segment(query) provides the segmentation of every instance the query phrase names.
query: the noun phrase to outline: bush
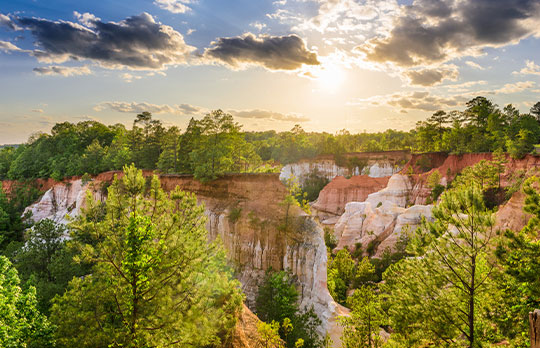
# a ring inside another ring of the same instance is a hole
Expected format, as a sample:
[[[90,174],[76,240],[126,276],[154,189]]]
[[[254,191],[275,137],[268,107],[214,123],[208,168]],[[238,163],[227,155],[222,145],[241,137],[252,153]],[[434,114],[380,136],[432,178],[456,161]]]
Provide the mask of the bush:
[[[327,178],[321,175],[317,169],[304,177],[303,183],[301,188],[304,194],[305,198],[310,202],[317,200],[320,192],[329,182]]]
[[[424,155],[421,156],[421,157],[416,160],[415,165],[419,167],[423,173],[431,169],[432,165],[431,160],[428,156]]]
[[[325,227],[324,230],[324,234],[325,244],[329,250],[330,251],[334,249],[337,245],[337,239],[329,227]]]
[[[232,208],[228,216],[229,221],[233,224],[235,224],[239,219],[241,217],[242,209],[241,207],[234,207],[236,208]]]

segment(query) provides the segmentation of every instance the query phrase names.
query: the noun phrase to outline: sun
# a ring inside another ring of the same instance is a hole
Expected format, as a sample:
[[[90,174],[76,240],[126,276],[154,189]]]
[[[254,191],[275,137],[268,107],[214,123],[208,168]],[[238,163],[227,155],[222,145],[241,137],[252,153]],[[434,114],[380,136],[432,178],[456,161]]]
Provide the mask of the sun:
[[[345,79],[345,71],[340,66],[336,65],[328,65],[320,68],[315,74],[317,83],[320,89],[326,92],[333,93],[338,92],[343,83]]]

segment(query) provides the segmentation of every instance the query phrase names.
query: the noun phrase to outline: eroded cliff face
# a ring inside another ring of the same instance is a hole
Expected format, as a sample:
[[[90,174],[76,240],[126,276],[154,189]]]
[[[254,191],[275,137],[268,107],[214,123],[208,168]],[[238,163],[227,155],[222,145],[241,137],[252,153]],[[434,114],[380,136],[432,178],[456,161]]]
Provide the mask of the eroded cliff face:
[[[457,176],[462,170],[483,160],[491,160],[492,156],[488,153],[477,154],[451,155],[440,153],[414,155],[400,173],[395,174],[389,179],[386,187],[370,194],[363,200],[347,202],[351,192],[356,190],[354,177],[348,182],[341,180],[333,179],[341,184],[339,194],[342,199],[334,199],[338,202],[333,206],[325,207],[326,211],[338,211],[345,201],[344,213],[338,218],[330,218],[322,221],[323,225],[334,225],[334,232],[338,240],[338,249],[346,246],[353,249],[356,243],[361,243],[364,248],[371,242],[375,240],[377,246],[376,256],[381,254],[387,248],[392,249],[397,241],[404,226],[412,230],[419,226],[423,217],[430,221],[432,205],[425,205],[432,190],[427,185],[427,178],[436,170],[443,176],[440,183],[445,186]],[[504,229],[520,230],[527,222],[530,216],[523,212],[524,195],[518,191],[509,201],[499,208],[496,215],[497,227]],[[527,155],[522,159],[513,159],[508,156],[505,171],[501,176],[501,185],[505,187],[512,184],[515,174],[519,172],[526,177],[537,173],[540,166],[540,156]],[[319,199],[329,200],[325,197],[331,191],[322,190]],[[332,186],[331,182],[328,187]]]
[[[338,176],[344,176],[363,175],[376,178],[388,177],[400,171],[409,160],[411,156],[409,152],[405,151],[388,151],[386,152],[378,152],[352,153],[344,154],[339,162],[349,163],[350,165],[336,163],[334,156],[319,156],[313,159],[302,160],[298,162],[286,165],[281,169],[280,178],[283,182],[293,176],[301,183],[310,173],[315,173],[330,180]]]
[[[340,215],[344,213],[345,209],[345,205],[349,202],[360,202],[365,200],[369,194],[376,192],[386,187],[388,183],[389,177],[374,178],[364,175],[354,176],[349,179],[342,176],[337,176],[327,185],[321,191],[317,200],[312,206],[319,216],[325,216]]]
[[[258,288],[267,269],[271,267],[276,270],[290,269],[300,283],[301,307],[314,307],[322,322],[321,333],[328,331],[339,337],[339,330],[335,322],[335,316],[343,310],[333,301],[326,287],[326,271],[327,257],[322,228],[316,221],[296,207],[291,210],[293,232],[285,232],[279,226],[283,224],[285,213],[282,202],[288,191],[276,174],[246,174],[228,176],[206,184],[194,180],[191,176],[167,175],[160,175],[161,185],[167,192],[179,186],[182,190],[195,193],[199,202],[205,204],[205,211],[208,218],[207,227],[210,239],[220,238],[234,267],[236,275],[241,282],[247,298],[246,304],[253,309]],[[47,217],[61,223],[67,223],[66,215],[77,216],[84,204],[85,193],[87,189],[92,189],[99,199],[105,199],[101,194],[103,183],[110,182],[115,174],[121,177],[122,173],[109,172],[98,175],[90,184],[83,184],[80,179],[59,183],[50,188],[39,201],[26,209],[32,212],[36,222]]]
[[[335,224],[334,233],[338,240],[337,250],[347,247],[352,250],[359,242],[364,249],[373,242],[376,247],[375,254],[377,258],[387,248],[392,250],[399,239],[404,228],[412,230],[418,227],[425,216],[428,221],[432,220],[431,211],[432,205],[414,205],[407,208],[407,195],[410,190],[410,184],[407,177],[397,174],[390,179],[387,187],[380,191],[369,195],[364,202],[350,202],[345,207],[345,212]]]

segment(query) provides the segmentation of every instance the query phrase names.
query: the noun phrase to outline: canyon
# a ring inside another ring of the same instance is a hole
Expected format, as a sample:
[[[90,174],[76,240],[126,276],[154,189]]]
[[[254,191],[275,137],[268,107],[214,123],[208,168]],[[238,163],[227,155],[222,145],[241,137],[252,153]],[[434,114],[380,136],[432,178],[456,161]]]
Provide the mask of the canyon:
[[[268,269],[289,269],[298,281],[302,309],[313,306],[321,321],[320,334],[329,333],[335,346],[339,346],[341,330],[337,322],[337,316],[347,315],[348,310],[335,302],[327,291],[327,252],[324,240],[324,228],[329,229],[337,238],[337,250],[347,247],[350,251],[360,246],[364,249],[372,246],[372,256],[380,257],[384,251],[393,249],[405,230],[414,230],[425,219],[430,220],[432,205],[428,204],[431,190],[427,185],[427,179],[435,170],[441,174],[440,184],[447,185],[465,168],[481,161],[491,159],[491,154],[466,154],[459,156],[439,153],[413,154],[406,152],[390,152],[352,155],[346,158],[355,158],[362,163],[363,170],[339,166],[333,158],[326,156],[285,166],[280,174],[231,174],[208,183],[202,183],[187,175],[159,175],[162,186],[167,192],[177,186],[196,195],[200,203],[204,205],[210,239],[220,238],[246,296],[246,305],[241,320],[245,325],[237,330],[239,342],[249,340],[256,325],[255,302],[257,291]],[[27,208],[36,221],[48,218],[60,223],[70,223],[67,216],[76,217],[83,207],[87,190],[91,190],[98,200],[106,200],[106,187],[116,176],[121,177],[122,172],[106,172],[83,181],[80,177],[68,178],[61,182],[51,180],[39,180],[35,183],[44,193],[39,200]],[[311,204],[312,215],[308,215],[298,207],[291,207],[293,228],[285,231],[282,227],[285,215],[284,198],[289,192],[283,182],[293,176],[301,179],[313,173],[325,177],[331,181],[322,189],[317,200]],[[518,230],[527,222],[529,216],[522,212],[524,197],[519,190],[496,212],[497,227]],[[501,176],[501,184],[505,187],[511,185],[517,172],[527,175],[536,173],[540,160],[537,156],[528,155],[521,160],[507,159],[506,170]],[[17,183],[5,181],[2,188],[9,192]],[[153,171],[144,171],[145,176],[153,175]]]

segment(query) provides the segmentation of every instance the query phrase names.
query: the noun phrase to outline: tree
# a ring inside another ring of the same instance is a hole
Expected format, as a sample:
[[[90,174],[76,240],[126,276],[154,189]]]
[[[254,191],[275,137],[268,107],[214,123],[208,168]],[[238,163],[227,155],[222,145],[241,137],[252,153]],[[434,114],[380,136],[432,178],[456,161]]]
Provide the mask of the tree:
[[[350,316],[339,317],[339,323],[343,328],[342,343],[344,348],[370,348],[381,347],[382,341],[380,334],[380,326],[385,323],[385,318],[379,297],[371,286],[362,286],[354,292],[352,296],[347,299],[347,304],[352,310]]]
[[[159,170],[165,173],[174,173],[179,171],[179,147],[180,133],[178,128],[173,126],[165,131],[163,140],[162,141],[162,151],[158,161],[157,166]]]
[[[540,196],[539,192],[540,178],[533,176],[524,181],[523,190],[526,196],[523,210],[532,216],[525,227],[520,231],[505,231],[502,241],[497,248],[497,256],[502,266],[502,271],[499,275],[498,283],[504,295],[496,311],[500,325],[505,336],[518,346],[528,346],[529,327],[528,314],[533,309],[540,307],[540,241],[539,237],[540,223]]]
[[[14,263],[20,274],[23,282],[29,281],[36,287],[37,291],[38,309],[45,314],[49,314],[51,304],[50,302],[57,294],[60,295],[64,292],[70,280],[75,276],[82,276],[88,273],[85,265],[77,264],[73,262],[73,251],[66,247],[67,230],[63,225],[57,224],[51,220],[45,219],[35,224],[32,228],[28,229],[25,234],[25,245],[15,252],[13,256]]]
[[[262,320],[269,322],[276,322],[278,326],[281,325],[279,332],[281,337],[289,348],[293,348],[300,339],[303,343],[303,347],[310,348],[319,347],[321,342],[317,330],[321,323],[320,319],[316,315],[313,308],[304,311],[300,311],[298,303],[298,296],[299,296],[290,273],[283,271],[275,272],[270,269],[266,273],[264,281],[260,287],[256,300],[257,315]]]
[[[537,119],[540,123],[540,102],[536,102],[531,108],[530,111],[531,115]]]
[[[299,296],[290,273],[283,271],[275,272],[270,268],[266,273],[263,283],[259,288],[256,300],[257,315],[262,320],[267,322],[276,321],[281,324],[285,318],[293,318],[298,310],[298,306],[297,301]]]
[[[537,138],[535,137],[533,132],[527,129],[520,129],[518,134],[516,138],[507,140],[506,145],[511,156],[518,159],[523,157],[534,150],[534,145],[536,142]]]
[[[440,184],[442,177],[439,171],[436,169],[428,176],[427,181],[427,185],[431,190],[430,196],[431,202],[432,202],[436,201],[445,188],[444,186]]]
[[[51,318],[58,326],[58,340],[62,346],[94,347],[99,346],[129,347],[206,345],[217,344],[226,337],[235,324],[242,299],[238,284],[227,269],[224,252],[218,241],[208,242],[203,205],[197,205],[196,197],[177,188],[168,194],[161,189],[159,179],[154,175],[147,188],[142,173],[133,166],[125,167],[122,180],[115,178],[108,190],[108,197],[103,218],[93,213],[97,204],[89,191],[83,214],[71,224],[74,245],[80,253],[75,260],[93,263],[91,274],[82,279],[74,278],[65,294],[54,301]],[[78,329],[83,322],[85,330]]]
[[[290,222],[292,213],[291,209],[294,207],[299,207],[305,212],[309,214],[310,210],[309,202],[307,200],[307,193],[303,192],[295,176],[290,176],[292,177],[288,178],[286,184],[288,192],[284,199],[280,204],[280,205],[284,207],[285,213],[283,225],[279,227],[286,232],[290,230]]]
[[[347,291],[355,276],[355,263],[347,249],[340,249],[335,257],[330,260],[328,267],[328,289],[335,301],[342,304],[346,304]]]
[[[257,331],[259,335],[260,339],[260,344],[262,348],[283,348],[283,343],[279,335],[279,331],[280,325],[277,321],[273,321],[270,323],[266,323],[262,321],[257,324]]]
[[[31,286],[25,291],[21,290],[20,282],[17,271],[6,257],[0,255],[0,346],[5,347],[15,347],[42,348],[54,347],[53,331],[54,327],[50,325],[46,317],[39,312],[37,308],[36,292],[35,288]]]
[[[385,283],[381,287],[387,295],[391,325],[398,335],[411,346],[417,346],[423,341],[434,342],[457,343],[464,339],[469,348],[476,347],[493,334],[493,328],[487,321],[491,304],[495,303],[493,299],[496,294],[491,277],[494,265],[491,255],[495,233],[492,212],[485,208],[480,188],[472,183],[468,188],[448,191],[443,194],[441,201],[433,210],[434,222],[425,222],[410,243],[410,248],[416,257],[405,259],[390,267],[384,275]]]
[[[193,163],[194,176],[198,179],[205,181],[213,180],[228,172],[239,172],[245,164],[246,160],[255,157],[252,145],[246,143],[243,136],[240,132],[241,128],[239,124],[234,121],[232,115],[224,113],[222,110],[215,110],[205,116],[198,124],[200,131],[200,136],[194,150],[190,154],[190,158]]]

